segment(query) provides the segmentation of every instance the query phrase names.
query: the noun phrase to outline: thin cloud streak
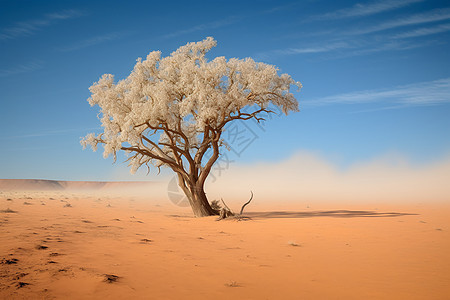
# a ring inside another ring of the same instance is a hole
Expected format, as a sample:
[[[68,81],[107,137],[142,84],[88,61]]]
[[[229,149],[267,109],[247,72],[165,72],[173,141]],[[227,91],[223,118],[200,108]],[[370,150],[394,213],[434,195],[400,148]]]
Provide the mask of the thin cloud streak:
[[[30,20],[16,23],[13,26],[5,28],[0,31],[0,40],[9,40],[17,38],[24,36],[29,36],[35,33],[43,28],[51,25],[59,20],[62,20],[76,18],[85,15],[85,14],[78,10],[64,10],[64,11],[53,13],[47,14],[39,19]]]
[[[120,39],[131,34],[131,32],[120,31],[118,32],[114,32],[98,36],[93,37],[79,42],[75,44],[60,48],[59,50],[63,52],[68,52],[78,50],[89,47],[93,46],[106,42],[115,40]]]
[[[377,32],[390,29],[406,26],[420,25],[421,24],[447,20],[450,19],[450,11],[449,7],[444,9],[438,9],[430,11],[425,13],[413,15],[407,17],[401,18],[395,20],[382,23],[376,26],[370,27],[363,29],[351,31],[347,32],[348,35],[359,35]]]
[[[301,48],[297,48],[293,47],[289,48],[257,53],[255,56],[258,59],[267,59],[272,58],[275,56],[279,56],[315,54],[330,54],[325,59],[340,59],[350,57],[362,56],[384,51],[403,51],[428,46],[433,42],[429,42],[418,44],[410,43],[403,41],[395,41],[388,39],[383,42],[371,40],[357,39],[348,39],[345,41],[339,41],[332,43]]]
[[[301,48],[299,47],[292,47],[284,49],[280,49],[263,52],[257,53],[254,57],[258,60],[265,60],[273,58],[275,56],[287,56],[291,55],[312,54],[321,54],[335,51],[337,50],[353,48],[356,47],[346,42],[336,42],[331,44],[310,46]]]
[[[171,38],[190,33],[207,29],[214,29],[222,27],[233,24],[241,20],[242,18],[243,17],[235,16],[231,16],[231,17],[213,22],[202,24],[197,25],[193,27],[186,29],[167,34],[162,37],[167,38]]]
[[[375,53],[387,51],[405,51],[419,48],[424,47],[428,47],[432,45],[435,45],[439,43],[438,41],[430,41],[419,43],[413,43],[395,40],[389,41],[383,43],[379,42],[375,44],[369,44],[356,50],[338,54],[333,57],[335,59],[340,59],[350,57],[354,57],[366,55],[370,55]]]
[[[323,46],[310,47],[302,48],[290,48],[282,50],[275,50],[274,53],[284,55],[306,54],[311,53],[320,53],[333,51],[338,49],[349,48],[350,48],[350,44],[343,42],[339,42],[337,43],[331,44]]]
[[[48,136],[63,135],[71,133],[76,133],[85,132],[93,130],[97,130],[101,128],[102,127],[93,127],[91,128],[70,129],[53,130],[37,132],[28,134],[21,135],[7,136],[0,136],[0,140],[19,139],[24,138],[43,137]]]
[[[295,7],[298,3],[294,2],[292,3],[291,3],[284,5],[277,6],[266,10],[264,10],[258,13],[258,14],[262,15],[266,14],[270,14],[274,13]]]
[[[4,69],[0,70],[0,77],[7,77],[23,73],[27,73],[35,71],[40,69],[43,68],[44,63],[41,61],[33,61],[26,64],[20,64],[11,68],[7,69]]]
[[[171,38],[190,33],[204,30],[209,29],[214,29],[219,28],[237,23],[244,19],[254,16],[256,16],[276,13],[290,8],[296,5],[296,3],[290,3],[290,4],[274,7],[270,9],[257,12],[252,14],[248,14],[244,16],[237,15],[228,17],[217,21],[201,24],[185,29],[173,32],[174,33],[169,33],[163,36],[165,38]]]
[[[393,38],[410,38],[426,36],[444,32],[450,31],[450,23],[446,23],[448,24],[442,24],[437,26],[425,28],[422,28],[407,32],[398,34],[393,36]]]
[[[367,55],[387,51],[405,51],[424,47],[437,46],[446,43],[446,41],[433,39],[418,42],[413,40],[407,40],[404,38],[419,36],[425,36],[447,31],[450,31],[450,23],[432,27],[419,29],[412,31],[396,34],[383,34],[377,35],[376,39],[367,37],[352,36],[345,33],[340,35],[336,33],[332,34],[336,37],[334,41],[329,41],[323,44],[319,44],[303,47],[291,47],[283,49],[270,50],[265,52],[261,52],[254,55],[258,59],[270,59],[277,56],[317,54],[329,54],[322,59],[339,59]],[[330,35],[334,32],[329,32]]]
[[[367,16],[377,14],[383,12],[394,10],[411,4],[419,2],[423,2],[425,0],[399,0],[397,1],[379,1],[365,4],[357,3],[353,7],[341,9],[336,11],[324,14],[311,17],[310,20],[321,20],[342,19],[347,18]]]
[[[392,104],[400,104],[397,108],[414,105],[431,105],[442,104],[450,102],[450,77],[438,80],[414,84],[403,85],[389,90],[367,90],[341,94],[315,99],[303,102],[304,105],[311,106],[315,106],[335,104],[360,104],[376,102],[388,102]]]

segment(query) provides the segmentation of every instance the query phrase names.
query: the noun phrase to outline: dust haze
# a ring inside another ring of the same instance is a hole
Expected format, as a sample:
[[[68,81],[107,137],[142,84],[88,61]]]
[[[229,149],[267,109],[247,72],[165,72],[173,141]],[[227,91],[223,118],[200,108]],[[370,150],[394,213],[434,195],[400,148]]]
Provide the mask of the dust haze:
[[[241,201],[248,198],[251,189],[259,201],[275,201],[308,203],[321,202],[359,203],[376,202],[386,203],[393,202],[440,202],[450,200],[450,187],[448,183],[448,177],[450,173],[450,155],[436,162],[420,165],[413,165],[400,155],[387,155],[373,160],[355,164],[344,170],[340,170],[337,166],[317,155],[305,152],[301,152],[285,160],[275,163],[261,163],[250,165],[232,165],[213,180],[209,180],[206,190],[210,199],[223,197],[232,201],[240,199]]]

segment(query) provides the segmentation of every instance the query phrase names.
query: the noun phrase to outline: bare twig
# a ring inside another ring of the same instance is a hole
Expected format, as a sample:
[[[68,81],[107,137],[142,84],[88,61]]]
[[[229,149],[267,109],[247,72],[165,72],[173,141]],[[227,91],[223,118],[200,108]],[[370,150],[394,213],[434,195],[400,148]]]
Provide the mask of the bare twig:
[[[251,218],[242,215],[243,213],[244,208],[252,201],[253,197],[253,193],[251,190],[251,196],[249,200],[242,206],[239,214],[237,214],[233,213],[231,209],[227,206],[222,197],[221,200],[224,207],[220,210],[219,215],[221,216],[216,220],[222,220],[227,218],[232,219],[234,219],[238,221],[245,220],[251,220]]]
[[[229,210],[231,213],[231,210],[226,204],[223,199],[222,197],[221,200],[225,208]]]
[[[245,207],[246,206],[250,203],[253,197],[253,193],[251,190],[251,196],[249,200],[247,200],[249,201],[245,203],[241,208],[239,215],[242,215],[243,213],[243,211]]]

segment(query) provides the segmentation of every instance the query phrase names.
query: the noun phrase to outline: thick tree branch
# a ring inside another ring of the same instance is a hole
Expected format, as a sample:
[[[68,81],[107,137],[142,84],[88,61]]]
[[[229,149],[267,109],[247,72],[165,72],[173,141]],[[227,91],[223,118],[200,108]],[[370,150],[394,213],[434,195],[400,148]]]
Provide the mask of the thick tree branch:
[[[181,121],[179,121],[177,130],[169,128],[168,123],[162,120],[159,120],[161,126],[154,126],[150,125],[149,121],[136,125],[135,128],[146,125],[150,129],[154,130],[156,132],[159,130],[163,131],[169,138],[170,144],[161,142],[157,144],[146,137],[143,138],[154,147],[160,151],[157,151],[165,154],[158,146],[159,145],[166,146],[170,148],[175,158],[180,166],[184,169],[182,160],[181,156],[184,156],[189,163],[190,167],[190,174],[195,168],[195,164],[189,151],[190,147],[189,139],[188,138],[181,128]],[[185,142],[178,141],[181,137]],[[182,145],[183,149],[178,146],[178,143]]]
[[[219,149],[219,142],[221,133],[220,131],[218,132],[214,132],[211,143],[213,150],[213,154],[208,161],[203,169],[201,170],[198,181],[199,186],[203,187],[204,183],[205,183],[206,179],[210,172],[212,167],[217,160],[220,154]]]
[[[195,161],[196,166],[201,166],[202,160],[204,155],[211,145],[211,138],[210,134],[212,133],[212,128],[208,125],[206,125],[206,126],[203,133],[203,139],[201,144],[194,158],[194,163]]]
[[[153,159],[158,160],[166,164],[174,170],[175,172],[183,174],[183,176],[189,177],[185,170],[180,166],[177,163],[174,159],[162,157],[148,150],[139,148],[140,147],[121,147],[121,150],[135,152],[139,153],[142,155],[147,156]]]

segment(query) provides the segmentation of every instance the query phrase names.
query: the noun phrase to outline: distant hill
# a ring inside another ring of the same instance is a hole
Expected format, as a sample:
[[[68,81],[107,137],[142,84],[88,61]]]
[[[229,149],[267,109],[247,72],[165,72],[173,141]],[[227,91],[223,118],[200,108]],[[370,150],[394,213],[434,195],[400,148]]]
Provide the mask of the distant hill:
[[[52,180],[30,179],[0,179],[0,191],[46,191],[69,190],[101,190],[138,188],[148,186],[154,184],[154,182],[146,181],[114,181],[110,182],[98,181],[66,181]]]

